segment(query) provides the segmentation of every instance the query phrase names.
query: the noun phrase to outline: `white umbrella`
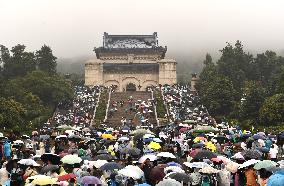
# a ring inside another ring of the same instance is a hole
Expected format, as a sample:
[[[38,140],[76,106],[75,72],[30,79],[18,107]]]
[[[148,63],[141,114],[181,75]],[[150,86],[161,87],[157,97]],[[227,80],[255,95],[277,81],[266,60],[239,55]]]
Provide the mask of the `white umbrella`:
[[[259,160],[251,159],[247,161],[242,164],[241,163],[238,169],[241,169],[247,167],[251,165],[253,165],[259,162]]]
[[[128,137],[124,136],[120,137],[117,141],[128,141],[130,139]]]
[[[138,167],[136,166],[131,165],[127,166],[124,168],[118,171],[118,174],[120,174],[127,177],[130,177],[136,180],[137,179],[139,179],[143,177],[144,176],[144,172]]]
[[[25,143],[21,140],[18,140],[14,141],[14,144],[21,144]]]
[[[239,164],[231,161],[231,162],[228,163],[225,167],[227,170],[233,173],[236,173],[238,170]]]
[[[176,158],[175,155],[169,152],[161,152],[156,155],[159,157],[172,158]]]
[[[162,143],[162,140],[159,138],[153,138],[153,141],[158,143]]]
[[[168,178],[166,179],[165,179],[161,181],[157,184],[155,185],[158,186],[181,186],[183,185],[179,182],[173,179]]]
[[[239,152],[237,153],[233,156],[230,158],[235,159],[244,160],[245,159],[243,155]]]
[[[179,167],[177,166],[168,166],[170,167],[166,167],[164,170],[165,174],[170,173],[168,172],[173,172],[184,173],[185,171]]]
[[[157,156],[153,154],[148,154],[143,156],[137,161],[140,163],[146,162],[144,161],[148,158],[151,160],[149,161],[153,161],[157,160]]]
[[[205,167],[198,171],[202,173],[209,174],[217,173],[221,170],[218,170],[210,166],[206,166],[208,167]]]
[[[97,168],[99,168],[105,164],[109,162],[105,160],[97,160],[95,161],[89,161],[89,165],[90,167],[95,166]]]
[[[67,138],[67,136],[65,135],[60,135],[58,136],[54,139]]]
[[[144,134],[143,138],[154,138],[156,137],[152,134]]]
[[[20,159],[22,160],[18,161],[19,164],[33,166],[41,166],[33,160],[31,159]]]
[[[184,162],[183,164],[188,167],[191,168],[200,168],[200,169],[205,167],[210,166],[210,165],[204,162],[191,162],[193,163],[188,162]]]

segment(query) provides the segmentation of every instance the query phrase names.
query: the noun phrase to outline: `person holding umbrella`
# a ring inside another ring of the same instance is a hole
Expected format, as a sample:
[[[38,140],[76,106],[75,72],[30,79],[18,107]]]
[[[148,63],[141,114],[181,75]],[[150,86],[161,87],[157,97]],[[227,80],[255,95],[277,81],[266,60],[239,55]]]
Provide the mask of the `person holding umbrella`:
[[[145,177],[146,182],[149,184],[150,182],[149,178],[151,170],[152,170],[153,166],[152,166],[149,158],[147,158],[141,166],[142,171],[143,170]]]

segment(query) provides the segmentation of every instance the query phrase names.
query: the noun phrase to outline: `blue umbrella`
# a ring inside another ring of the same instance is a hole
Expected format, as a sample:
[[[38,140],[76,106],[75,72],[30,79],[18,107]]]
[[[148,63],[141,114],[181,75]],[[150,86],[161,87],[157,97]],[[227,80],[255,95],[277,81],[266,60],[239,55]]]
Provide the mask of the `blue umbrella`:
[[[267,184],[267,186],[283,186],[284,180],[284,171],[279,171],[269,177]]]
[[[142,184],[135,185],[138,186],[152,186],[146,183],[144,183]]]
[[[193,144],[192,147],[195,148],[199,148],[204,147],[204,144],[202,143],[196,143],[198,144]]]
[[[181,167],[183,166],[175,162],[170,162],[166,164],[169,166],[174,166]]]
[[[256,149],[263,153],[268,153],[270,151],[269,148],[263,147],[258,148]]]
[[[153,141],[153,139],[151,138],[144,138],[143,141],[147,143]]]
[[[265,139],[265,136],[257,134],[255,134],[254,136],[253,134],[253,139],[256,140],[261,139]]]
[[[118,170],[124,167],[120,164],[114,162],[110,162],[108,163],[107,163],[100,167],[101,170],[113,170],[118,169]]]

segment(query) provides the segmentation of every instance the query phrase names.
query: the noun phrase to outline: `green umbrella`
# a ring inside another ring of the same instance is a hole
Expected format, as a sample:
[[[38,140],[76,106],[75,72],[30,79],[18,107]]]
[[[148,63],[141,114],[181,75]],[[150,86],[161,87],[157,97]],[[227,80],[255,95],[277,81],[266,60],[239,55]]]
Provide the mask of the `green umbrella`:
[[[70,165],[74,164],[79,163],[83,160],[81,158],[76,155],[67,155],[65,156],[61,159],[62,163],[67,164],[72,164]]]
[[[275,167],[278,165],[276,162],[269,160],[262,160],[264,161],[259,161],[259,162],[255,164],[254,169],[259,170],[263,168],[264,169],[268,168]]]

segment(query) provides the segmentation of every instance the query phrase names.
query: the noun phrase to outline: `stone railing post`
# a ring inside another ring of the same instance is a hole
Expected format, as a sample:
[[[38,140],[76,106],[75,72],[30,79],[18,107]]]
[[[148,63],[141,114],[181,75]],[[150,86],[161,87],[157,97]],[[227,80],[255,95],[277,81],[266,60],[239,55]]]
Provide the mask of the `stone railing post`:
[[[104,122],[107,120],[109,107],[110,103],[110,101],[112,90],[110,87],[108,90],[109,91],[108,96],[108,100],[107,104],[105,117]]]

